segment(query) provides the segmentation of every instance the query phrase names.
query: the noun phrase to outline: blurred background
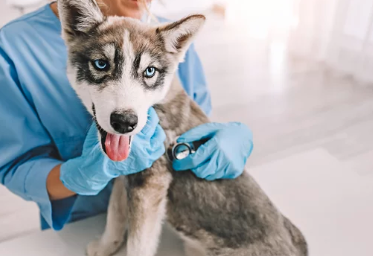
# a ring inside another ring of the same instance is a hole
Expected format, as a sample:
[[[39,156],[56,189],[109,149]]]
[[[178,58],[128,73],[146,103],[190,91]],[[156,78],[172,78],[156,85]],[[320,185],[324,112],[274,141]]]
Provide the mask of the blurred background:
[[[202,60],[212,96],[213,108],[212,120],[221,122],[238,121],[246,123],[254,132],[254,151],[248,162],[248,171],[253,175],[282,211],[301,228],[310,243],[311,255],[324,256],[372,256],[373,250],[371,246],[373,225],[373,0],[229,0],[225,1],[203,0],[154,0],[151,9],[154,14],[174,20],[192,13],[202,13],[208,16],[207,24],[194,43]],[[0,186],[0,243],[38,231],[39,227],[38,211],[34,203],[26,203]],[[16,17],[36,9],[48,2],[41,0],[0,0],[0,27]]]

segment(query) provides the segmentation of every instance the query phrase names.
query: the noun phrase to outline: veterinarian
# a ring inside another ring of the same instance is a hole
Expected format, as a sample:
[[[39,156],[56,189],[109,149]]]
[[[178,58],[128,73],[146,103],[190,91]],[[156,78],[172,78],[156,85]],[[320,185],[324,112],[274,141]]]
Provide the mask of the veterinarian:
[[[92,118],[87,112],[68,82],[66,71],[67,51],[61,36],[61,29],[56,3],[51,3],[4,26],[0,32],[0,180],[9,190],[27,200],[36,202],[40,209],[42,230],[51,227],[56,230],[62,229],[65,223],[95,215],[106,211],[112,184],[111,180],[119,175],[127,175],[141,171],[147,168],[165,152],[163,142],[165,138],[164,133],[158,124],[158,117],[153,109],[149,109],[150,121],[133,140],[131,154],[136,155],[121,162],[113,162],[101,153],[96,131],[86,134],[92,124]],[[192,170],[198,177],[209,180],[231,179],[240,175],[252,150],[252,133],[246,126],[240,123],[211,123],[194,128],[181,136],[180,141],[192,142],[206,137],[210,140],[200,147],[197,152],[182,160],[174,160],[173,165],[176,171]],[[180,64],[178,74],[186,91],[208,115],[211,110],[210,96],[200,61],[192,45],[187,53],[185,62]],[[144,13],[139,1],[127,0],[101,0],[103,12],[107,15],[115,15],[143,19]]]

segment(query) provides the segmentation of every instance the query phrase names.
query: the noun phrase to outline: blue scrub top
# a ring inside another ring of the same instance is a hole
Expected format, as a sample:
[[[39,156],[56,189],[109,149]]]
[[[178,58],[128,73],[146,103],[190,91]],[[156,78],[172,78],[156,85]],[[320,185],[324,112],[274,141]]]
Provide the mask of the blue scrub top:
[[[46,180],[49,173],[56,165],[73,158],[80,156],[84,140],[92,119],[70,85],[66,75],[67,50],[61,37],[61,27],[60,22],[47,4],[40,9],[22,17],[4,26],[0,31],[0,180],[9,190],[25,199],[36,202],[40,209],[43,229],[50,227],[56,230],[62,229],[65,223],[95,215],[106,211],[112,184],[111,182],[98,196],[77,196],[50,202],[46,187]],[[208,115],[211,110],[210,96],[206,83],[201,63],[193,47],[188,50],[184,63],[180,64],[178,74],[185,90],[191,98],[195,100]]]

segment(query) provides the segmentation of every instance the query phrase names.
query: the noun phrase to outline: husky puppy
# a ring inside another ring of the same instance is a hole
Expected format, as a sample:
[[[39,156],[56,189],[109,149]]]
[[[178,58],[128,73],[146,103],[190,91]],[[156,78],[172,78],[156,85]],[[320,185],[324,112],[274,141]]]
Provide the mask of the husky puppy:
[[[96,121],[103,150],[111,159],[126,158],[130,152],[131,137],[142,130],[147,120],[147,111],[152,105],[156,110],[167,137],[165,144],[167,149],[176,137],[194,127],[210,121],[197,105],[191,100],[181,86],[175,73],[194,37],[206,20],[203,15],[194,15],[172,23],[155,26],[144,24],[134,19],[121,17],[105,17],[94,0],[59,0],[58,3],[64,38],[68,49],[68,76],[71,84]],[[87,255],[92,256],[107,256],[113,254],[124,242],[127,256],[155,256],[163,220],[167,220],[185,241],[187,256],[308,256],[306,241],[300,231],[285,217],[277,209],[249,174],[245,172],[235,180],[220,180],[212,182],[199,179],[191,172],[175,172],[167,158],[163,156],[153,164],[151,168],[139,173],[116,179],[109,205],[106,229],[101,239],[93,242],[87,247]],[[124,130],[111,121],[112,115],[118,115],[129,124]],[[116,140],[120,143],[105,143],[109,140]]]

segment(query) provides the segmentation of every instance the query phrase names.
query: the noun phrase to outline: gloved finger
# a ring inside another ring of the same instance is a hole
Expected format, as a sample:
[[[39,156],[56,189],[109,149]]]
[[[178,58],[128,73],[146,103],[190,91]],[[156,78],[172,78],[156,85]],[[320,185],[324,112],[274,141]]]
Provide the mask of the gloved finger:
[[[198,126],[184,133],[178,138],[177,142],[190,142],[197,141],[202,139],[209,138],[213,137],[216,131],[220,129],[223,124],[217,123],[207,123]]]
[[[98,130],[96,125],[95,122],[93,122],[88,131],[84,142],[83,148],[89,148],[98,143],[99,143]]]
[[[207,160],[203,163],[197,167],[190,170],[196,175],[196,176],[203,179],[207,179],[207,177],[212,177],[216,175],[216,171],[218,170],[216,159],[216,156],[213,156],[213,157]]]
[[[145,168],[150,168],[156,160],[158,160],[165,152],[165,148],[163,144],[162,144],[151,152],[148,151],[147,153],[149,154],[148,157],[147,167]]]
[[[190,154],[190,155],[183,159],[178,160],[178,159],[173,160],[173,166],[174,170],[178,171],[189,170],[197,167],[203,163],[207,160],[210,159],[217,147],[217,143],[216,139],[212,138],[204,144],[200,146],[194,154]]]
[[[250,144],[250,148],[248,152],[248,156],[250,156],[251,155],[254,148],[254,143],[251,139],[249,142]]]
[[[166,135],[163,129],[160,125],[157,125],[154,133],[152,137],[151,136],[150,144],[152,148],[157,148],[161,146],[164,142],[166,138]]]
[[[165,151],[165,148],[163,144],[161,144],[154,152],[153,150],[152,157],[154,161],[158,159],[163,155],[164,155]]]
[[[212,181],[221,179],[225,178],[224,175],[224,174],[221,170],[219,171],[218,171],[206,176],[204,179],[208,181]]]
[[[90,137],[97,137],[98,133],[98,130],[95,122],[93,122],[90,127],[87,133],[87,138]]]
[[[220,179],[224,178],[226,168],[225,168],[222,166],[221,157],[220,153],[215,153],[204,170],[198,167],[199,169],[194,170],[194,172],[200,172],[200,177],[206,180],[211,181]]]
[[[232,174],[228,174],[228,176],[225,172],[225,168],[221,168],[220,165],[218,169],[218,167],[216,167],[215,172],[213,172],[205,177],[206,180],[211,181],[222,179],[232,179],[234,178]]]
[[[154,133],[159,122],[159,118],[156,112],[152,106],[148,111],[148,118],[146,123],[141,132],[144,135],[149,138],[151,138]]]

